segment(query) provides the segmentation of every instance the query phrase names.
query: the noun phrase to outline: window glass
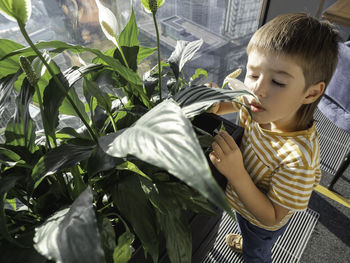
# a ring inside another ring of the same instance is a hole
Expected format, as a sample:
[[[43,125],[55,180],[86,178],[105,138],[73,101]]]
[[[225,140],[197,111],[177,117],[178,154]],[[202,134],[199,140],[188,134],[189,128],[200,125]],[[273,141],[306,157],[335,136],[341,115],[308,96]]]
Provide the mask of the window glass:
[[[163,59],[169,57],[176,44],[176,40],[184,40],[191,41],[203,38],[204,43],[195,58],[186,67],[187,74],[192,74],[195,68],[200,67],[208,71],[210,80],[220,82],[229,73],[239,67],[244,67],[246,62],[245,49],[250,37],[257,27],[258,21],[258,12],[261,0],[165,0],[164,5],[156,12],[161,33],[161,50]],[[48,41],[56,39],[68,42],[106,50],[113,45],[103,34],[99,24],[97,7],[94,0],[32,0],[32,16],[27,25],[27,29],[34,41],[44,40]],[[145,12],[139,0],[100,0],[112,10],[120,23],[120,30],[127,22],[133,5],[140,30],[139,39],[142,45],[156,47],[155,32],[151,15]],[[0,16],[0,37],[11,39],[26,45],[16,24]],[[66,54],[74,62],[73,54]],[[154,58],[150,63],[156,63],[156,59]]]
[[[204,43],[193,59],[184,67],[184,72],[188,79],[194,73],[196,68],[204,68],[208,73],[208,79],[202,81],[214,81],[220,85],[225,77],[237,68],[244,68],[247,60],[246,51],[246,46],[252,34],[257,29],[259,8],[261,0],[165,0],[164,5],[156,12],[161,36],[161,52],[163,60],[167,59],[175,48],[177,39],[189,41],[203,39]],[[113,43],[106,39],[100,27],[98,17],[98,11],[95,0],[32,0],[32,15],[26,26],[27,31],[34,42],[41,41],[60,40],[74,44],[78,44],[99,49],[103,51],[113,47]],[[120,30],[124,27],[128,20],[133,6],[140,32],[139,37],[141,45],[149,47],[156,47],[156,36],[152,16],[145,12],[139,0],[100,0],[103,4],[112,10],[119,22]],[[6,38],[27,45],[16,24],[9,21],[4,17],[0,15],[0,38]],[[79,56],[66,52],[54,59],[64,69],[79,63]],[[157,61],[156,53],[139,65],[139,73],[141,74],[156,65]],[[92,54],[82,54],[81,58],[88,60],[92,58]],[[243,78],[244,72],[239,78]],[[3,117],[7,113],[2,113]]]

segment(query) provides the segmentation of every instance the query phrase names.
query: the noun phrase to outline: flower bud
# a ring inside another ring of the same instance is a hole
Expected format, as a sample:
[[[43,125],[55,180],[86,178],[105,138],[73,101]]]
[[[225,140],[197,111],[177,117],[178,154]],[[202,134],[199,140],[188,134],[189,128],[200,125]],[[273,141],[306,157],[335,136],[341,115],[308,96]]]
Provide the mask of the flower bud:
[[[35,86],[39,80],[39,79],[36,74],[30,62],[26,57],[22,56],[20,56],[20,65],[22,69],[26,75],[27,78],[29,82],[32,86]]]

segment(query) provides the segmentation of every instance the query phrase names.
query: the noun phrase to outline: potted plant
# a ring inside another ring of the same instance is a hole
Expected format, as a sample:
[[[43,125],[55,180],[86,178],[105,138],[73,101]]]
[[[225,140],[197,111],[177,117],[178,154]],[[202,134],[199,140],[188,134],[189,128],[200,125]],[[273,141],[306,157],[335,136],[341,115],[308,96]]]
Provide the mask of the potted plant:
[[[138,29],[133,11],[123,31],[118,36],[114,28],[117,22],[112,12],[96,0],[99,11],[100,24],[106,36],[115,43],[115,47],[103,53],[99,50],[58,41],[44,41],[34,44],[24,28],[31,13],[31,0],[0,0],[0,12],[8,18],[16,21],[29,46],[25,47],[11,40],[0,39],[0,108],[7,107],[10,96],[16,94],[16,111],[3,130],[4,142],[0,144],[0,234],[1,262],[46,262],[50,260],[58,262],[127,262],[132,259],[133,247],[158,263],[160,251],[159,241],[165,240],[164,246],[171,262],[191,262],[192,250],[191,233],[187,220],[183,218],[186,211],[215,215],[216,211],[213,205],[232,213],[223,192],[212,176],[203,148],[211,135],[192,125],[191,119],[203,112],[216,102],[230,100],[247,92],[191,85],[181,77],[182,67],[200,47],[202,41],[189,42],[179,41],[175,50],[167,62],[160,61],[159,35],[157,49],[139,46]],[[54,57],[64,51],[76,53],[89,52],[96,56],[88,65],[61,69],[55,62]],[[156,50],[158,51],[158,64],[141,79],[137,72],[137,64]],[[151,12],[157,29],[156,11],[163,4],[162,0],[141,0],[145,8]],[[63,116],[72,116],[76,121],[71,125],[62,126]],[[38,107],[38,118],[33,119],[30,110],[31,105]],[[113,87],[112,92],[101,88],[106,81]],[[83,96],[78,96],[78,88],[82,89]],[[79,79],[82,84],[81,88],[76,84]]]

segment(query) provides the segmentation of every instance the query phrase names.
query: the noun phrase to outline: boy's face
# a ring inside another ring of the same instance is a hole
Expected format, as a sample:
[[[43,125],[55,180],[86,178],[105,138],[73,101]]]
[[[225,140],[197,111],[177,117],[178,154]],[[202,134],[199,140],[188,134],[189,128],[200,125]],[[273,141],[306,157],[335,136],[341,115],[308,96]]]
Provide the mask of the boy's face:
[[[290,56],[283,54],[268,53],[257,49],[253,49],[248,56],[247,71],[244,83],[257,97],[257,99],[250,97],[246,99],[251,109],[254,120],[258,122],[261,127],[273,131],[287,132],[296,130],[297,119],[296,114],[301,105],[305,102],[306,92],[304,91],[305,81],[302,69]]]

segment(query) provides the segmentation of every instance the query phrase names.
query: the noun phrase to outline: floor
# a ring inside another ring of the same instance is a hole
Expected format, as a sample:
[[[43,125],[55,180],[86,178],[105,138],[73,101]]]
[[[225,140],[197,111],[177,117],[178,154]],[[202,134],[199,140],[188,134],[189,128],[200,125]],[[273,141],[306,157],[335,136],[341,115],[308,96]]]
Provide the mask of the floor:
[[[321,263],[325,262],[340,263],[350,263],[350,208],[322,194],[316,191],[314,191],[309,204],[310,208],[320,213],[320,218],[313,232],[305,250],[301,258],[300,262],[305,263]],[[345,198],[348,204],[350,204],[350,167],[349,167],[335,185],[334,188],[334,192]],[[326,187],[331,180],[332,176],[324,171],[321,180],[321,185]]]

